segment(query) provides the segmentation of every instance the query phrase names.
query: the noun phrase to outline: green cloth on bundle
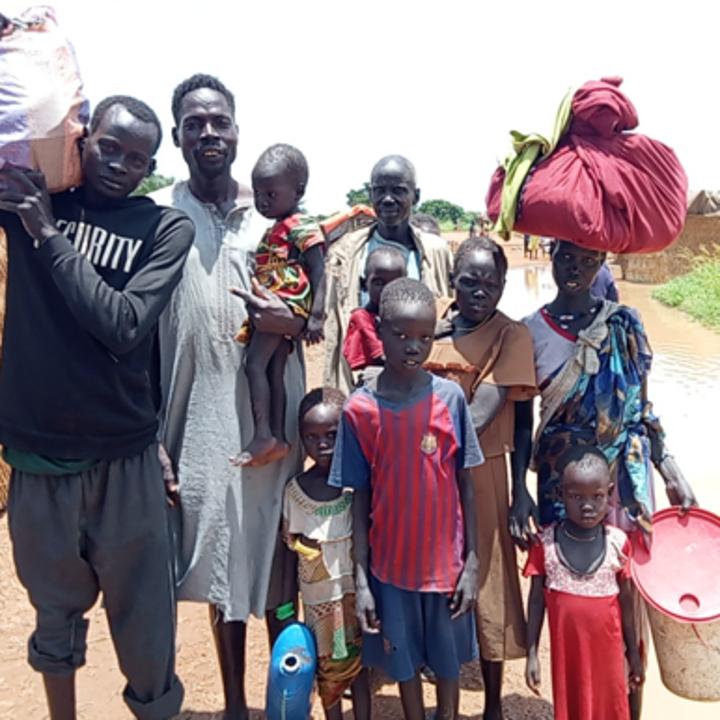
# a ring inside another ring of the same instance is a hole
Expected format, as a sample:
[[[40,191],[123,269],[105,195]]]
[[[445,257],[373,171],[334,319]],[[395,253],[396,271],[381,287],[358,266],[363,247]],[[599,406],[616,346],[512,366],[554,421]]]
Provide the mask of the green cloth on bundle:
[[[525,134],[511,130],[513,153],[508,156],[503,164],[505,175],[501,198],[501,210],[493,229],[504,239],[508,240],[515,224],[519,196],[524,183],[530,171],[538,160],[548,156],[554,151],[570,125],[572,114],[572,102],[576,89],[570,89],[563,99],[556,115],[553,131],[549,139],[537,133]]]

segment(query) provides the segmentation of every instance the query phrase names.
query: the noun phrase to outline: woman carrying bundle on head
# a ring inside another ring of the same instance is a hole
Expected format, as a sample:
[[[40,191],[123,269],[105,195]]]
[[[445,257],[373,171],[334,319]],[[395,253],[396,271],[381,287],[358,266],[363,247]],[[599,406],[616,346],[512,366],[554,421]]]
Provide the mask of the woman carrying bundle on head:
[[[543,526],[562,520],[566,514],[558,492],[559,483],[558,460],[570,445],[585,444],[596,446],[604,453],[612,470],[613,486],[608,521],[628,533],[647,531],[655,505],[651,465],[655,466],[665,482],[669,502],[687,509],[697,501],[665,444],[662,428],[648,400],[647,381],[653,355],[641,320],[634,309],[592,296],[591,286],[606,256],[603,252],[588,250],[561,239],[552,247],[552,269],[557,291],[555,299],[524,320],[532,335],[536,375],[541,397],[540,422],[533,441],[533,409],[530,401],[517,405],[513,473],[513,495],[510,529],[517,542],[526,548],[534,531],[530,519]],[[634,593],[636,631],[642,656],[646,648],[647,631],[641,599]],[[539,511],[525,486],[525,476],[530,463],[537,472]],[[640,717],[640,689],[630,695],[634,719]]]

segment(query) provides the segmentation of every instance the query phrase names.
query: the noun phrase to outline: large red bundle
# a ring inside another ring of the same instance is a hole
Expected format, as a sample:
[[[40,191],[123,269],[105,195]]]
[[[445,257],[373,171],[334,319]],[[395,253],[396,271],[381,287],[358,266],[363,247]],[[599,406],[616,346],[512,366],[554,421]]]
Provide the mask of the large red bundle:
[[[532,168],[522,187],[513,229],[520,232],[570,240],[586,248],[621,253],[643,253],[660,251],[677,239],[684,225],[687,200],[687,177],[674,152],[662,143],[642,135],[626,132],[637,126],[638,118],[632,103],[618,90],[619,78],[584,84],[575,94],[572,101],[572,118],[556,149]],[[505,170],[499,167],[492,179],[486,200],[489,216],[496,221],[501,209],[501,199]]]

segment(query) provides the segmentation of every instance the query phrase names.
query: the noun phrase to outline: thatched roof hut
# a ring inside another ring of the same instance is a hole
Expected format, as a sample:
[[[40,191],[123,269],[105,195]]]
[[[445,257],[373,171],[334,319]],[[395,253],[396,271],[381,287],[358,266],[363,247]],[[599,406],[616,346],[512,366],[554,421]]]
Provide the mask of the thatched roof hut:
[[[633,282],[646,283],[662,283],[691,270],[694,258],[699,255],[709,253],[720,257],[720,192],[701,191],[690,195],[685,226],[678,240],[669,248],[661,252],[641,255],[630,254],[618,257],[618,262],[622,270],[623,279]]]

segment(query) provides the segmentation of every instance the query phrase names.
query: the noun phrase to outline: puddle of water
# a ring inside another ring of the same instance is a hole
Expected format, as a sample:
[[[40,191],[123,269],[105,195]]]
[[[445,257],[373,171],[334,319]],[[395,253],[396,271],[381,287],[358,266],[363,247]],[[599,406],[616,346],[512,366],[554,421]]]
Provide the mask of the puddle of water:
[[[720,402],[720,336],[692,322],[681,313],[663,306],[651,298],[653,287],[619,282],[619,289],[622,302],[638,310],[642,316],[654,353],[654,362],[649,382],[649,395],[664,424],[669,446],[692,485],[702,505],[713,512],[720,513],[720,484],[710,450],[717,441],[715,403]],[[555,296],[555,287],[549,265],[533,265],[509,269],[506,289],[499,307],[509,316],[518,319],[530,314]],[[657,493],[662,505],[665,494]]]
[[[501,310],[511,318],[520,319],[530,314],[554,298],[556,289],[549,266],[535,265],[531,266],[510,268],[508,271],[505,290],[499,306]]]

